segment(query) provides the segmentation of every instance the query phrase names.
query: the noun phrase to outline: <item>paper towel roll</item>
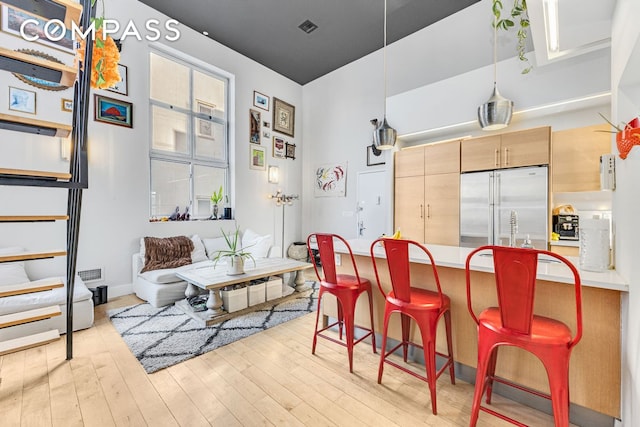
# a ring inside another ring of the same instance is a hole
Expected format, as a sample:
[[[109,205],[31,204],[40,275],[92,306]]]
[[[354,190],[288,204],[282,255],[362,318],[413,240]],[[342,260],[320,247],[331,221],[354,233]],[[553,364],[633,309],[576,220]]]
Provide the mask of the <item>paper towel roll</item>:
[[[579,261],[581,270],[594,271],[600,272],[608,269],[609,265],[610,239],[609,240],[609,219],[593,218],[580,218],[580,254]]]

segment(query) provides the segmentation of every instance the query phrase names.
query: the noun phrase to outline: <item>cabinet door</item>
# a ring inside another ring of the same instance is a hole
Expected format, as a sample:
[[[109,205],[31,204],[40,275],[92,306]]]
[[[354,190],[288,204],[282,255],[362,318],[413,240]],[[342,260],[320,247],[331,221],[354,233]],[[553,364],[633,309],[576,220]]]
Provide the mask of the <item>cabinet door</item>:
[[[424,147],[425,151],[424,161],[425,167],[425,175],[448,173],[458,173],[460,170],[460,141],[448,141],[450,142],[428,144]]]
[[[560,192],[600,191],[600,155],[611,153],[611,141],[610,126],[605,124],[553,132],[552,137],[551,163],[552,167],[552,192]]]
[[[527,166],[542,165],[549,164],[550,142],[550,127],[543,127],[502,134],[501,147],[501,167],[504,168]]]
[[[424,242],[424,176],[417,176],[415,177],[401,177],[395,179],[395,229],[400,228],[403,238]]]
[[[424,147],[420,147],[412,148],[412,147],[395,152],[395,177],[424,176]]]
[[[459,246],[459,193],[460,189],[459,180],[460,177],[459,173],[450,173],[446,174],[432,175],[425,176],[425,201],[426,205],[425,234],[425,243],[455,246]]]
[[[468,139],[461,142],[461,172],[487,170],[494,169],[500,167],[500,149],[501,135],[493,135],[489,136]]]

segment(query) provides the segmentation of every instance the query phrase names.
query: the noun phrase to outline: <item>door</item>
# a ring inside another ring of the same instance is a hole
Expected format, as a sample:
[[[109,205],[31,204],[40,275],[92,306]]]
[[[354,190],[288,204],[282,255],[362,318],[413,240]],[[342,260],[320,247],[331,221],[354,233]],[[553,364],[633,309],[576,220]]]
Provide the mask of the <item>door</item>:
[[[493,186],[493,172],[478,172],[474,173],[460,174],[460,247],[476,247],[491,243],[490,238],[493,234],[493,208],[492,204]]]
[[[459,242],[459,215],[460,209],[459,200],[459,173],[454,173],[431,175],[425,176],[425,201],[426,205],[425,238],[424,242],[427,243],[452,246],[458,246]]]
[[[547,193],[548,186],[547,181],[547,167],[531,167],[496,171],[496,196],[495,200],[496,220],[496,244],[509,245],[511,228],[510,219],[513,210],[517,219],[516,246],[520,246],[523,240],[529,235],[534,247],[540,249],[547,249],[548,200]]]
[[[374,172],[362,172],[358,174],[358,182],[357,193],[358,197],[357,214],[357,238],[371,239],[375,239],[379,237],[384,233],[389,233],[388,226],[389,193],[390,185],[385,179],[385,171],[378,171]]]

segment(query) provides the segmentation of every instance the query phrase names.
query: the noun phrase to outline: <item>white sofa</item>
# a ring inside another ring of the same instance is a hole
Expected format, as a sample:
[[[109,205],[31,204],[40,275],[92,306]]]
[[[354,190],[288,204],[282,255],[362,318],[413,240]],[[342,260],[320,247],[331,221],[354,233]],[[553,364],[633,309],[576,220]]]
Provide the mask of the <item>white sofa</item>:
[[[144,237],[140,241],[140,252],[132,254],[132,279],[133,289],[136,295],[155,307],[162,307],[184,298],[187,284],[176,276],[177,271],[190,269],[214,264],[213,259],[219,251],[227,248],[224,237],[200,238],[197,234],[190,237],[195,246],[191,256],[192,263],[180,267],[147,271],[141,274],[145,261],[144,248],[145,250]],[[271,235],[261,236],[248,229],[241,236],[242,247],[255,258],[263,258],[279,253],[279,248],[273,247]]]
[[[51,290],[31,293],[0,298],[0,315],[10,314],[32,309],[55,305],[59,305],[62,315],[38,321],[0,329],[0,341],[3,341],[55,329],[62,333],[66,332],[66,280],[60,279],[65,286]],[[80,277],[76,276],[74,285],[73,308],[73,330],[87,329],[93,325],[94,317],[93,294],[88,289]],[[24,268],[24,262],[0,263],[0,289],[5,285],[13,285],[31,282]],[[24,252],[23,248],[14,247],[10,248],[2,248],[9,253],[17,253]]]

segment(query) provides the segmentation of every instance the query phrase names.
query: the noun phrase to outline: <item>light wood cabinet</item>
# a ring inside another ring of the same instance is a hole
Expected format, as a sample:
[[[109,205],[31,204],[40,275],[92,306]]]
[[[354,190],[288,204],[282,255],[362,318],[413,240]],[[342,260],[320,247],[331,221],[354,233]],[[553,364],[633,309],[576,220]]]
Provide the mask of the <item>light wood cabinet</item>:
[[[462,172],[486,170],[504,168],[549,164],[550,154],[550,127],[541,127],[525,130],[469,139],[462,141],[461,150],[461,168]]]
[[[600,155],[611,153],[611,142],[610,125],[603,124],[554,132],[552,136],[551,152],[552,166],[551,174],[552,184],[552,192],[567,192],[600,191]]]
[[[395,202],[395,229],[400,228],[403,237],[421,242],[457,246],[459,239],[459,195],[460,141],[450,141],[443,143],[436,143],[399,151],[396,155]],[[422,173],[417,175],[422,164]]]

